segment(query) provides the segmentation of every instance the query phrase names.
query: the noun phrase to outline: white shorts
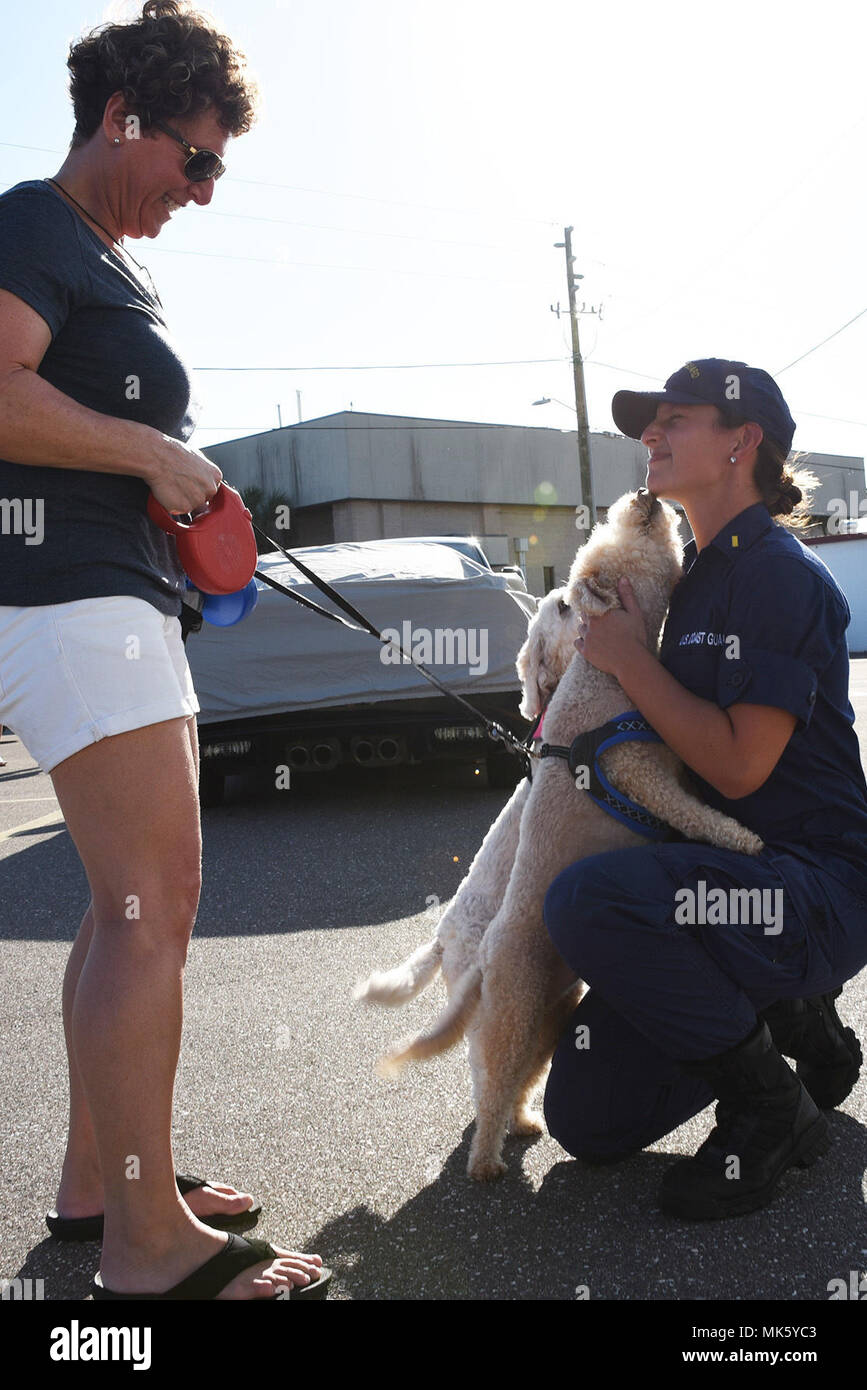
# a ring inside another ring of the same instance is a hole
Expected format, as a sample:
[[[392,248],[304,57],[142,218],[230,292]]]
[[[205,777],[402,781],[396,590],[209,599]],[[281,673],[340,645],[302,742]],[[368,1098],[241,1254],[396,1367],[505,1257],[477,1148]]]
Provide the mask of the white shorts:
[[[128,595],[84,599],[60,604],[22,607],[0,606],[0,725],[7,723],[46,773],[81,749],[104,738],[177,717],[195,715],[200,709],[185,654],[179,618],[163,615],[146,600]]]

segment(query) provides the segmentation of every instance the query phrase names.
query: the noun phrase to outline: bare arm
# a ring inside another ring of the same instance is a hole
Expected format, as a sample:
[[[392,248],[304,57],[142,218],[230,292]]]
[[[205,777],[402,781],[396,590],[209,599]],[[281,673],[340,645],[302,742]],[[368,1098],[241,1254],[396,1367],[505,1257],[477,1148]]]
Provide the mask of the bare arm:
[[[724,709],[691,693],[643,645],[630,643],[625,647],[616,675],[621,687],[667,745],[700,776],[728,799],[736,800],[757,790],[769,778],[797,723],[795,716],[782,708],[738,702]]]
[[[223,474],[200,452],[145,424],[102,414],[76,402],[38,375],[38,368],[51,342],[51,332],[42,317],[15,295],[0,288],[0,456],[10,462],[35,466],[46,466],[133,475],[144,479],[162,504],[175,512],[192,511],[213,496]]]

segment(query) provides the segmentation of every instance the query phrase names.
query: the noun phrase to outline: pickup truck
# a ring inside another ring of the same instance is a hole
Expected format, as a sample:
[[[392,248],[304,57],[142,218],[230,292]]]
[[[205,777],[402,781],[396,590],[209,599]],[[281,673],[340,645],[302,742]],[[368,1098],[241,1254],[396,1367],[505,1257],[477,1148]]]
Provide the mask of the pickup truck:
[[[452,542],[413,537],[405,543],[394,540],[344,543],[296,550],[298,557],[359,609],[388,641],[325,619],[257,580],[258,600],[254,611],[238,625],[224,628],[205,625],[187,641],[187,655],[199,701],[200,795],[205,807],[221,802],[226,776],[256,766],[276,778],[312,773],[324,774],[345,763],[371,768],[455,758],[485,764],[489,785],[510,787],[524,774],[520,760],[489,737],[482,722],[426,680],[412,663],[420,660],[445,686],[463,696],[480,713],[523,737],[528,727],[518,712],[521,689],[514,664],[537,603],[511,576],[497,573]],[[339,612],[279,551],[258,557],[259,570],[330,611]]]

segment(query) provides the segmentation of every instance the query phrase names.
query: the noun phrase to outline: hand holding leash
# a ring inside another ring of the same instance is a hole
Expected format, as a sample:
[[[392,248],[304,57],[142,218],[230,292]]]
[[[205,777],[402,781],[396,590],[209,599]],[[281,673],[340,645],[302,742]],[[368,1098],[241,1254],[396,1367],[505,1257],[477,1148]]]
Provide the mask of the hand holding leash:
[[[147,467],[142,474],[156,500],[168,513],[194,513],[214,498],[223,478],[222,471],[199,451],[170,436],[151,429]]]
[[[193,586],[208,595],[230,595],[246,588],[252,579],[257,565],[258,556],[251,515],[239,494],[225,483],[221,483],[212,501],[187,524],[171,515],[151,492],[146,509],[152,521],[176,539],[179,559]]]

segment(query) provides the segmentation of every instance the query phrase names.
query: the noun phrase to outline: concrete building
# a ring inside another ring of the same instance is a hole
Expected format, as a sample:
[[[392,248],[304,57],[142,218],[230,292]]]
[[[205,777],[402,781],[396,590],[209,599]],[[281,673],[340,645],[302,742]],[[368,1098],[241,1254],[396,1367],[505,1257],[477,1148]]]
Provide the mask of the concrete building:
[[[576,529],[579,492],[577,433],[550,429],[347,412],[340,413],[211,446],[202,451],[220,467],[228,482],[243,494],[255,486],[270,500],[290,506],[291,528],[269,533],[285,545],[300,546],[414,535],[470,534],[478,537],[494,565],[517,564],[523,566],[530,591],[540,596],[564,581],[583,532]],[[591,472],[597,512],[602,517],[615,498],[645,482],[647,450],[639,443],[616,434],[591,434]],[[821,480],[813,505],[819,535],[836,499],[866,496],[863,459],[812,454],[803,463]],[[684,540],[691,534],[684,520]]]

